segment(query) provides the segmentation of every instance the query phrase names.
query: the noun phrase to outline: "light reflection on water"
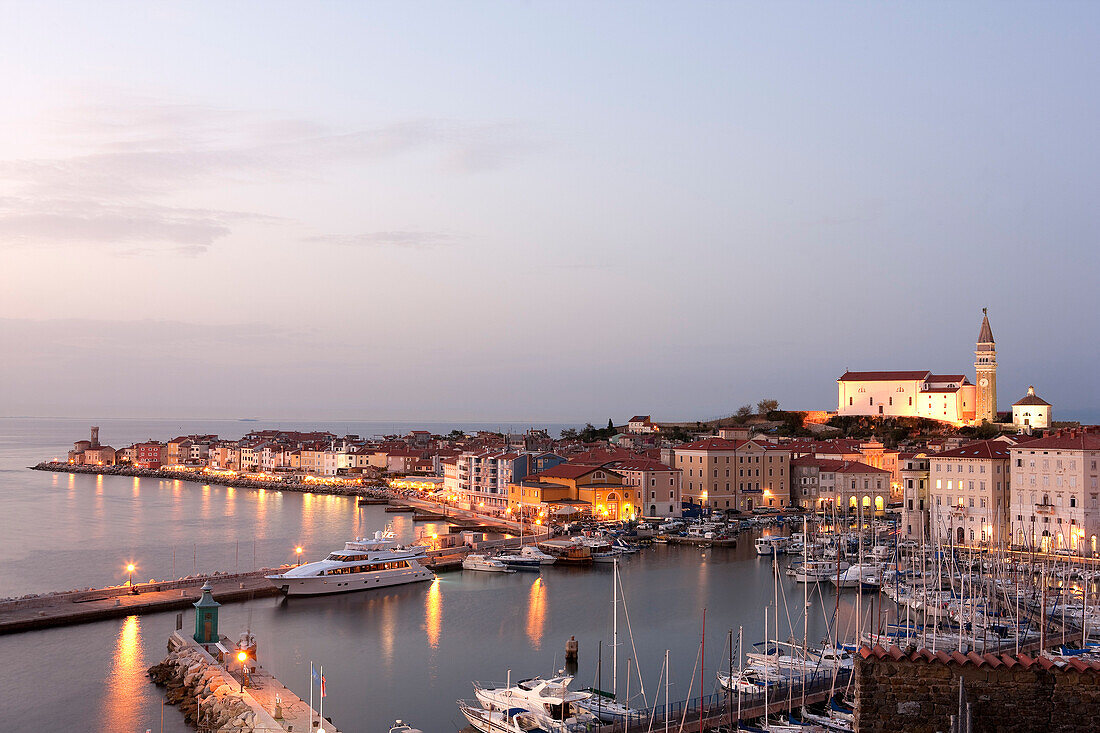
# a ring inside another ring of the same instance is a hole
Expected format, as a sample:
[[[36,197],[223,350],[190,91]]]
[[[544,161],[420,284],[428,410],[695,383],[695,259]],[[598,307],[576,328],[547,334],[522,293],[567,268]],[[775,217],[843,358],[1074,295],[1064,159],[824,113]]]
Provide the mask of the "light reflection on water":
[[[528,638],[535,651],[541,649],[541,644],[546,611],[545,589],[542,579],[538,576],[531,585],[529,594],[526,629]]]
[[[425,611],[426,619],[425,628],[429,645],[434,649],[438,649],[442,625],[442,596],[440,588],[440,582],[438,577],[430,583],[425,602]]]
[[[111,721],[112,727],[118,730],[138,730],[142,725],[138,711],[132,703],[149,685],[146,677],[141,646],[141,617],[131,616],[123,620],[119,629],[113,659],[113,663],[106,680],[106,694],[103,698],[103,707],[102,720]]]

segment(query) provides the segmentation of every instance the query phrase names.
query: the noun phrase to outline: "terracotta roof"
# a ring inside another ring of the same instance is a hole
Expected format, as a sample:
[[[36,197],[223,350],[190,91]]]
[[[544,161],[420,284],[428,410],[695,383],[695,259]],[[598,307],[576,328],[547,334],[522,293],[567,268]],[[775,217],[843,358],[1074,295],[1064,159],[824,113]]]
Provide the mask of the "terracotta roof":
[[[890,474],[890,471],[871,466],[859,462],[850,461],[846,462],[841,462],[845,464],[835,470],[839,473],[873,473]]]
[[[936,383],[949,382],[957,382],[961,384],[967,383],[967,376],[960,374],[947,375],[931,374],[926,378],[928,382]]]
[[[968,458],[991,459],[1009,459],[1011,446],[1003,441],[987,440],[967,444],[958,448],[934,454],[935,458]]]
[[[1086,426],[1079,428],[1061,429],[1042,438],[1021,444],[1018,448],[1030,450],[1055,449],[1100,450],[1100,427],[1094,426]]]
[[[658,461],[648,458],[641,458],[614,462],[607,464],[610,468],[619,471],[665,471],[663,472],[681,471]]]
[[[1056,669],[1095,673],[1100,673],[1100,661],[1090,661],[1072,657],[1053,659],[1044,656],[1032,657],[1026,654],[1013,655],[1008,653],[994,654],[978,654],[974,652],[964,654],[958,651],[932,651],[928,649],[918,649],[908,654],[904,651],[893,645],[888,648],[877,646],[862,646],[858,652],[862,659],[889,659],[895,661],[903,660],[913,662],[936,663],[963,666],[998,668],[1003,666],[1008,668],[1019,667],[1027,669],[1037,666],[1045,670]]]
[[[926,369],[921,371],[866,371],[860,372],[846,371],[838,381],[910,381],[923,380],[932,373]]]
[[[646,415],[636,415],[631,418],[628,422],[632,423],[637,422],[641,422],[646,423],[650,422],[650,417],[652,416]]]
[[[1014,403],[1014,406],[1049,406],[1051,404],[1036,395],[1033,388],[1029,388],[1028,393],[1025,397]]]
[[[535,474],[527,477],[529,479],[539,480],[543,478],[553,478],[576,479],[598,470],[608,470],[599,465],[582,465],[567,463],[562,463]],[[614,473],[609,470],[608,473]]]
[[[821,470],[828,471],[836,471],[845,466],[848,462],[840,460],[830,459],[825,459],[808,456],[797,458],[791,461],[792,467],[817,467]]]
[[[676,448],[677,451],[733,451],[749,441],[743,440],[730,440],[714,437],[710,437],[681,445]]]

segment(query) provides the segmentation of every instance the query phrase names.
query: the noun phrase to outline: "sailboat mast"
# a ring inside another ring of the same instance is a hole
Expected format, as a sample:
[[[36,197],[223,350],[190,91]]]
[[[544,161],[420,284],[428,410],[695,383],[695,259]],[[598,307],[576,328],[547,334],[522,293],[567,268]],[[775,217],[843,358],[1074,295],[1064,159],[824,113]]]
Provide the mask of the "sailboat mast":
[[[617,628],[617,588],[618,560],[616,556],[613,560],[612,589],[613,615],[613,656],[612,685],[612,695],[617,700],[617,651],[618,647]]]
[[[665,671],[664,675],[665,681],[665,704],[664,727],[664,733],[668,733],[669,727],[669,715],[670,711],[669,690],[669,681],[668,677],[669,673],[669,650],[666,648],[665,659]]]
[[[699,720],[699,733],[703,733],[703,688],[705,657],[705,619],[706,607],[704,607],[702,614],[702,625],[700,655],[700,691]]]

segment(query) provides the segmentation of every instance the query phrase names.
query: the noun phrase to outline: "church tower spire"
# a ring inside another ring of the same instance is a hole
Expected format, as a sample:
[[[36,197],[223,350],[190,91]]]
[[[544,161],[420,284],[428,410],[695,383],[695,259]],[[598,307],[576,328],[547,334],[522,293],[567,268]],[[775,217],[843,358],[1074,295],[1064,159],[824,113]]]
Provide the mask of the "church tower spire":
[[[993,423],[997,416],[997,398],[996,375],[997,368],[995,343],[990,326],[986,308],[983,308],[983,318],[975,352],[976,358],[975,365],[977,384],[977,401],[975,418],[977,422],[987,421]]]

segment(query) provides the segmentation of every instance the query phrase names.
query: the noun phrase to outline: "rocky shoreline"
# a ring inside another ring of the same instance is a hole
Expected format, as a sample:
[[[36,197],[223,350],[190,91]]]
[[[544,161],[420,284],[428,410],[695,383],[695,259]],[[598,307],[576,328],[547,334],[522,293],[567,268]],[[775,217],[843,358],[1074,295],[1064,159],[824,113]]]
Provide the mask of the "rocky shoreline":
[[[186,481],[195,483],[221,485],[238,488],[296,491],[296,492],[347,496],[382,498],[395,498],[393,492],[381,486],[364,486],[360,487],[334,486],[318,483],[308,484],[280,479],[266,481],[201,474],[183,471],[174,471],[163,469],[143,469],[120,465],[106,466],[95,466],[54,462],[42,462],[31,467],[31,470],[113,476],[125,476]]]
[[[148,675],[157,686],[165,687],[166,700],[168,705],[177,705],[188,724],[198,729],[252,731],[256,723],[256,714],[249,705],[233,693],[237,683],[228,677],[225,670],[213,663],[198,650],[186,647],[175,649],[170,648],[169,653],[163,661],[149,668]]]

